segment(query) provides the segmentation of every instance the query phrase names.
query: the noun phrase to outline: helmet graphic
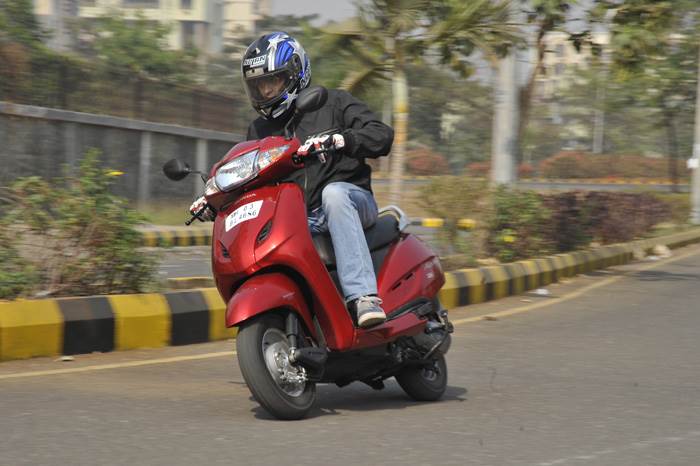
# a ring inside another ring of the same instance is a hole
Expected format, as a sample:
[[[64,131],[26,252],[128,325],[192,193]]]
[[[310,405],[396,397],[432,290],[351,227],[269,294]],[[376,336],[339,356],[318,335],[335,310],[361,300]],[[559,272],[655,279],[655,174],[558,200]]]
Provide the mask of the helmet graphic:
[[[262,36],[250,45],[244,55],[242,63],[242,72],[244,87],[254,109],[266,119],[275,119],[286,113],[291,107],[297,96],[298,92],[308,86],[310,82],[310,63],[302,46],[294,38],[283,32],[274,32]]]

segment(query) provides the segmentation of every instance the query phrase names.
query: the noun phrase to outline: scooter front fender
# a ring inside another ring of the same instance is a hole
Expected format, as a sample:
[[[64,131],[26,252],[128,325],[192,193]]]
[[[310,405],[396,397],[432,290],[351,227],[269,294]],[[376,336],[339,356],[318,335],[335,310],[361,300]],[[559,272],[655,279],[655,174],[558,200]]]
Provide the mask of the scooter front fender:
[[[316,330],[308,306],[300,289],[294,281],[283,273],[276,272],[255,275],[243,283],[236,291],[227,304],[226,317],[226,327],[236,326],[255,316],[272,310],[283,309],[292,310],[302,319],[307,329],[313,337],[317,339]]]

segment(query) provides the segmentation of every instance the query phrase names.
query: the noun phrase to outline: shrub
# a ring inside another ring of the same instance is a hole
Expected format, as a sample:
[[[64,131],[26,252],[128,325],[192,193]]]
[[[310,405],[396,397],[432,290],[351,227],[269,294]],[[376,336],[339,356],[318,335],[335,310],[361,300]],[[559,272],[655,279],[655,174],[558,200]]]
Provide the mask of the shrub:
[[[570,192],[542,195],[533,191],[517,190],[507,188],[489,189],[486,182],[469,177],[440,177],[421,189],[421,204],[432,215],[446,219],[446,225],[437,232],[443,254],[462,253],[468,256],[458,259],[463,263],[474,263],[476,259],[487,255],[505,262],[556,252],[564,252],[587,247],[593,240],[605,244],[628,241],[646,234],[657,224],[671,218],[674,210],[656,195],[644,193],[590,192]],[[455,225],[457,220],[466,216],[476,220],[476,228],[468,233],[460,232]]]
[[[570,151],[572,152],[561,152],[550,157],[544,160],[540,163],[540,172],[543,176],[553,178],[583,178],[583,169],[586,166],[583,153]]]
[[[488,162],[473,162],[467,165],[464,172],[465,175],[470,176],[484,178],[489,178],[491,171],[491,163],[487,161]],[[523,163],[518,166],[518,178],[530,178],[534,173],[534,167],[528,163]]]
[[[553,178],[651,178],[662,179],[668,177],[668,166],[669,162],[667,158],[653,158],[630,155],[594,155],[589,153],[574,151],[562,151],[542,161],[539,166],[542,176]],[[676,161],[679,177],[688,177],[689,173],[682,159]]]
[[[494,210],[488,226],[489,236],[487,244],[489,253],[503,262],[508,262],[547,253],[551,250],[551,240],[545,235],[547,223],[551,214],[544,204],[540,195],[532,191],[515,190],[500,186],[493,194],[493,206]]]
[[[30,290],[36,285],[38,278],[36,271],[27,261],[20,257],[19,253],[10,240],[10,234],[9,229],[3,227],[0,231],[0,262],[3,266],[0,269],[0,299],[12,299]]]
[[[485,178],[489,177],[491,169],[491,165],[488,161],[486,162],[473,162],[467,165],[465,173],[468,176]]]
[[[523,163],[519,165],[518,170],[518,178],[531,178],[534,173],[534,168],[531,164],[527,163]]]
[[[646,233],[655,225],[670,218],[671,212],[669,206],[651,194],[645,193],[638,194],[628,193],[598,192],[588,192],[583,199],[587,217],[588,229],[592,238],[605,244],[629,241]]]
[[[678,225],[683,225],[689,222],[691,210],[691,204],[690,195],[683,193],[651,193],[654,197],[662,202],[667,206],[669,213],[669,220]]]
[[[591,241],[591,234],[587,209],[585,209],[585,193],[579,192],[565,192],[544,196],[543,201],[550,213],[550,218],[545,229],[547,238],[549,237],[555,250],[561,252],[570,251],[586,245]]]
[[[98,166],[98,151],[90,151],[81,162],[78,174],[51,183],[36,177],[20,179],[10,189],[12,200],[3,223],[9,223],[10,219],[20,219],[23,223],[14,227],[14,249],[32,265],[38,277],[37,286],[40,295],[76,295],[141,292],[152,286],[156,260],[138,250],[142,239],[135,227],[142,219],[127,206],[127,200],[109,194],[109,188],[114,178]],[[32,291],[25,287],[24,294]]]
[[[444,155],[422,147],[407,152],[406,157],[407,161],[406,164],[408,173],[415,175],[439,175],[448,173],[449,167],[447,160]]]
[[[584,247],[593,240],[605,244],[629,241],[650,231],[653,226],[672,217],[670,206],[653,195],[642,193],[592,192],[570,192],[545,196],[545,203],[552,213],[547,233],[558,251],[562,252]]]
[[[469,177],[443,176],[432,180],[429,184],[421,187],[419,203],[430,215],[445,219],[445,225],[438,230],[438,239],[445,253],[450,254],[455,252],[477,256],[482,253],[486,236],[485,221],[490,215],[490,198],[488,185],[486,181]],[[470,218],[476,220],[476,227],[468,235],[457,229],[457,221],[463,218]]]

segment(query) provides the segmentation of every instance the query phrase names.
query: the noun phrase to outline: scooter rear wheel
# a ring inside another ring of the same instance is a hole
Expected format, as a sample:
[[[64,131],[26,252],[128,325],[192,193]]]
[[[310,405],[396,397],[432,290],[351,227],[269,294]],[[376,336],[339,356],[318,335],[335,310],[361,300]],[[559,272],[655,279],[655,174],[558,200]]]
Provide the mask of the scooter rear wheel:
[[[440,399],[443,395],[447,386],[447,368],[444,354],[436,352],[432,359],[432,364],[428,366],[408,366],[402,369],[400,373],[396,375],[396,380],[404,391],[413,399],[419,401],[434,401]]]
[[[263,314],[242,325],[239,329],[237,340],[237,355],[242,374],[254,398],[271,414],[280,419],[289,420],[302,419],[315,403],[316,390],[313,382],[301,382],[296,379],[299,375],[298,369],[289,364],[287,357],[289,346],[285,332],[284,318],[274,314]]]

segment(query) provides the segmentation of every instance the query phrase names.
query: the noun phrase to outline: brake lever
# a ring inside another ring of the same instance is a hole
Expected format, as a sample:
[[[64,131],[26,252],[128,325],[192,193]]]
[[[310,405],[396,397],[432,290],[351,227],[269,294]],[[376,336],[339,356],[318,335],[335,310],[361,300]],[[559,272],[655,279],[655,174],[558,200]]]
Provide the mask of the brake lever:
[[[201,222],[205,222],[204,221],[201,217],[201,216],[209,206],[209,204],[205,204],[200,210],[193,214],[192,215],[190,219],[185,222],[186,227],[192,224],[196,218],[198,220]]]

